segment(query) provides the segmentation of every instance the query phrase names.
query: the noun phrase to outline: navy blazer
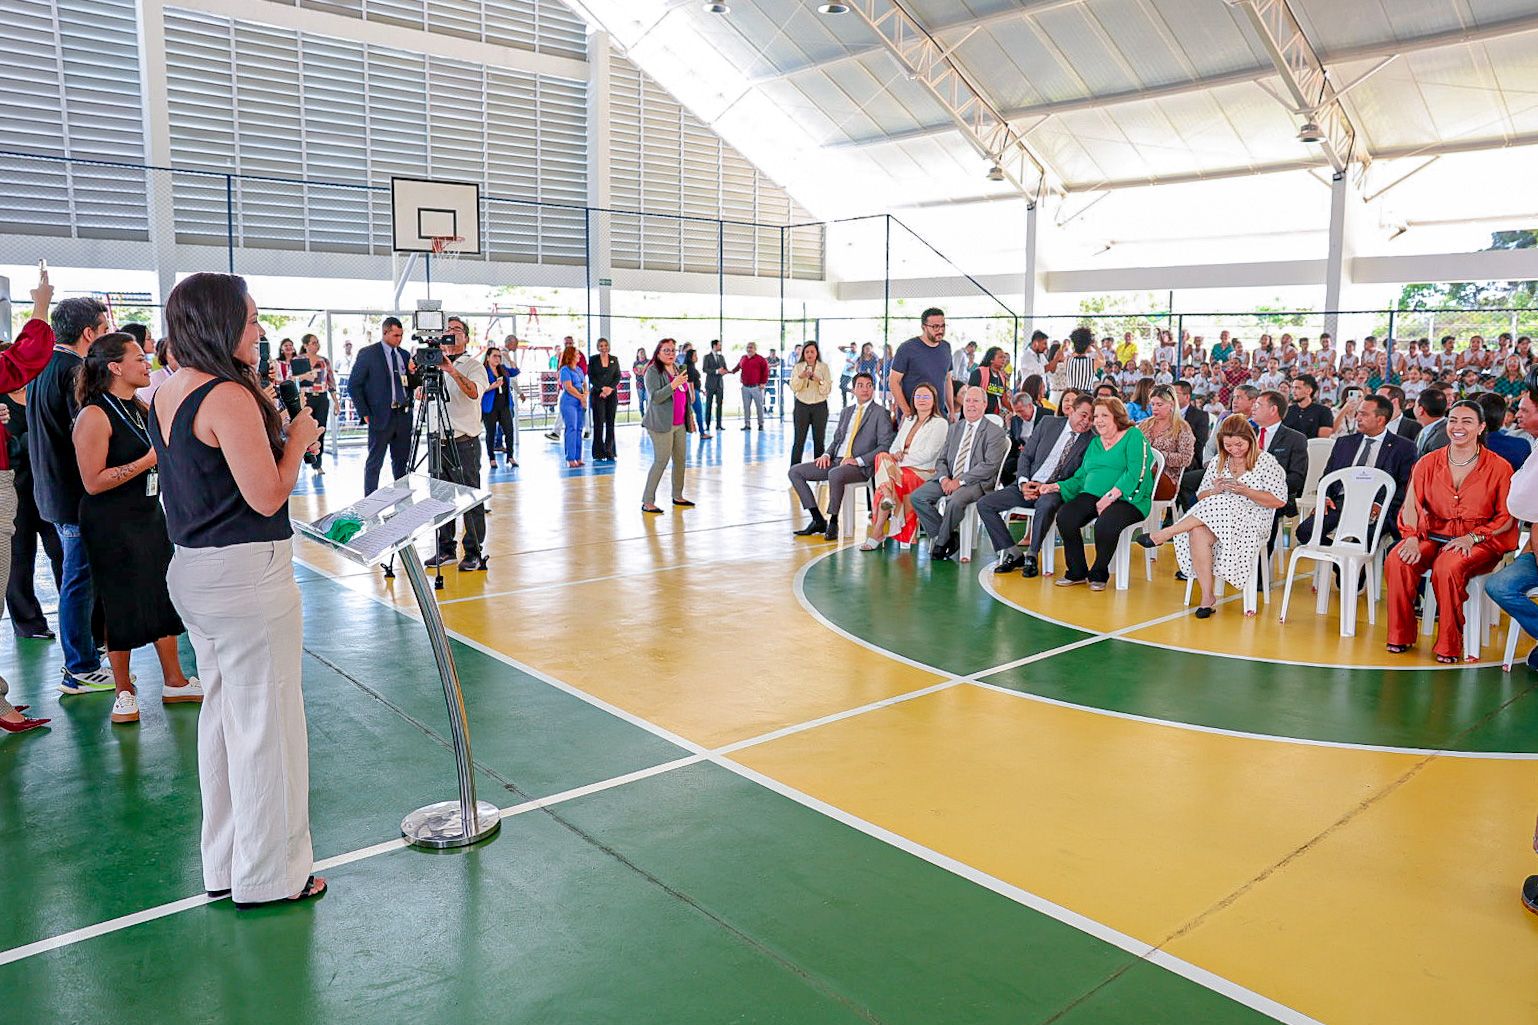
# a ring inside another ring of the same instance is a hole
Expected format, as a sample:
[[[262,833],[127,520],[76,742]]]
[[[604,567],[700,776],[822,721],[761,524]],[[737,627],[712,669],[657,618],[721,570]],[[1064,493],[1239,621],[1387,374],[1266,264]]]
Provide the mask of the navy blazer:
[[[1399,511],[1410,484],[1410,480],[1417,457],[1415,443],[1395,432],[1386,430],[1381,436],[1373,466],[1386,472],[1395,482],[1396,490],[1387,510],[1385,524],[1396,525]],[[1321,477],[1355,464],[1365,437],[1358,433],[1339,437],[1332,447],[1330,455]],[[1341,500],[1340,488],[1335,487],[1325,496],[1338,504]]]
[[[1302,433],[1280,423],[1268,429],[1266,450],[1276,458],[1283,468],[1286,475],[1288,488],[1288,500],[1282,511],[1284,517],[1298,515],[1297,498],[1301,495],[1306,482],[1308,462],[1307,440]]]
[[[385,420],[390,411],[393,395],[390,370],[383,352],[384,343],[377,342],[362,348],[357,354],[349,379],[348,392],[361,418]],[[403,392],[408,413],[413,403],[413,394],[417,381],[410,376]],[[410,355],[404,344],[398,350],[399,356],[409,365]]]

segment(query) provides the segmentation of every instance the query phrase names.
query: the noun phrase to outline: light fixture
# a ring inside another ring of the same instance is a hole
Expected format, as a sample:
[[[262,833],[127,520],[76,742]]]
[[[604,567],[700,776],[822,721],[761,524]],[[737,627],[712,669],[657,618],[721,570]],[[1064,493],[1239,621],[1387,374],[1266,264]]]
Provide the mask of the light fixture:
[[[1319,143],[1324,141],[1326,137],[1324,131],[1318,123],[1311,119],[1306,121],[1299,129],[1297,137],[1300,142],[1309,143]]]
[[[711,2],[703,4],[703,8],[707,13],[718,14],[726,14],[730,13],[730,8],[728,4],[721,2]]]
[[[848,4],[836,2],[827,2],[819,5],[818,12],[827,15],[847,14],[850,9]]]
[[[1004,170],[999,164],[995,163],[990,168],[986,176],[988,181],[995,182],[1001,182],[1005,181],[1005,174]]]

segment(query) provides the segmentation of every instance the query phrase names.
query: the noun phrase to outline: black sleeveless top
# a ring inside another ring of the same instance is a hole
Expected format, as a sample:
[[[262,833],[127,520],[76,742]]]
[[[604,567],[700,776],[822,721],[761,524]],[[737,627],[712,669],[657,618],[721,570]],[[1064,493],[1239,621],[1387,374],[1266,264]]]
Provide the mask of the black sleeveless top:
[[[177,546],[191,548],[221,547],[245,543],[281,541],[293,536],[286,505],[268,517],[257,512],[243,498],[221,450],[202,443],[192,431],[197,411],[213,388],[225,381],[217,378],[198,387],[185,398],[173,418],[168,445],[152,402],[149,424],[161,476],[160,483],[169,536]]]

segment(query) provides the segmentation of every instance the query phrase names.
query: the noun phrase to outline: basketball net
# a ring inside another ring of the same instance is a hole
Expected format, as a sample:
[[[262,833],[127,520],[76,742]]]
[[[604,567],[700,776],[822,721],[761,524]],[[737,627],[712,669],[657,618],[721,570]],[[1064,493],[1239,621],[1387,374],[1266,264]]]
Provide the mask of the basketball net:
[[[431,240],[431,252],[434,257],[441,260],[457,260],[461,254],[457,248],[452,248],[465,241],[463,236],[455,235],[433,236]]]

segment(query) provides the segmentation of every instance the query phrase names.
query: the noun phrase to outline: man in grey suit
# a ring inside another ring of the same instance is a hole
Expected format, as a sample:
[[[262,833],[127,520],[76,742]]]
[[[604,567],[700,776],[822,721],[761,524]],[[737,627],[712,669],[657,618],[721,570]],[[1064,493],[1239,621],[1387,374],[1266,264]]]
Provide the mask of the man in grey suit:
[[[1018,486],[1002,488],[982,497],[977,504],[980,520],[989,535],[998,559],[993,572],[1002,575],[1020,568],[1025,577],[1038,576],[1038,556],[1045,537],[1063,500],[1057,493],[1040,494],[1041,485],[1058,482],[1073,475],[1081,464],[1092,438],[1093,398],[1087,394],[1078,394],[1065,403],[1065,416],[1043,417],[1020,455],[1018,467]],[[1025,551],[1015,542],[1002,516],[1016,507],[1033,508],[1032,533]]]
[[[831,445],[825,454],[810,462],[799,463],[789,469],[789,477],[805,509],[811,518],[807,526],[794,532],[798,536],[824,535],[829,541],[838,537],[838,517],[845,487],[871,479],[876,453],[889,449],[894,433],[890,413],[884,406],[874,401],[874,380],[868,372],[855,375],[852,384],[856,404],[844,407]],[[826,520],[817,506],[815,496],[808,482],[825,481],[829,482],[829,510]]]
[[[931,559],[948,560],[959,548],[956,531],[968,507],[995,488],[1001,466],[1009,445],[1008,435],[1001,426],[985,418],[987,396],[984,388],[973,386],[961,390],[962,417],[950,425],[945,447],[936,465],[934,476],[912,493],[911,502],[925,533],[931,538]],[[947,502],[943,517],[937,507],[943,497]]]
[[[1417,458],[1447,446],[1449,442],[1446,424],[1446,416],[1449,403],[1445,393],[1440,388],[1428,386],[1418,398],[1415,409],[1416,418],[1422,428],[1415,440]]]

